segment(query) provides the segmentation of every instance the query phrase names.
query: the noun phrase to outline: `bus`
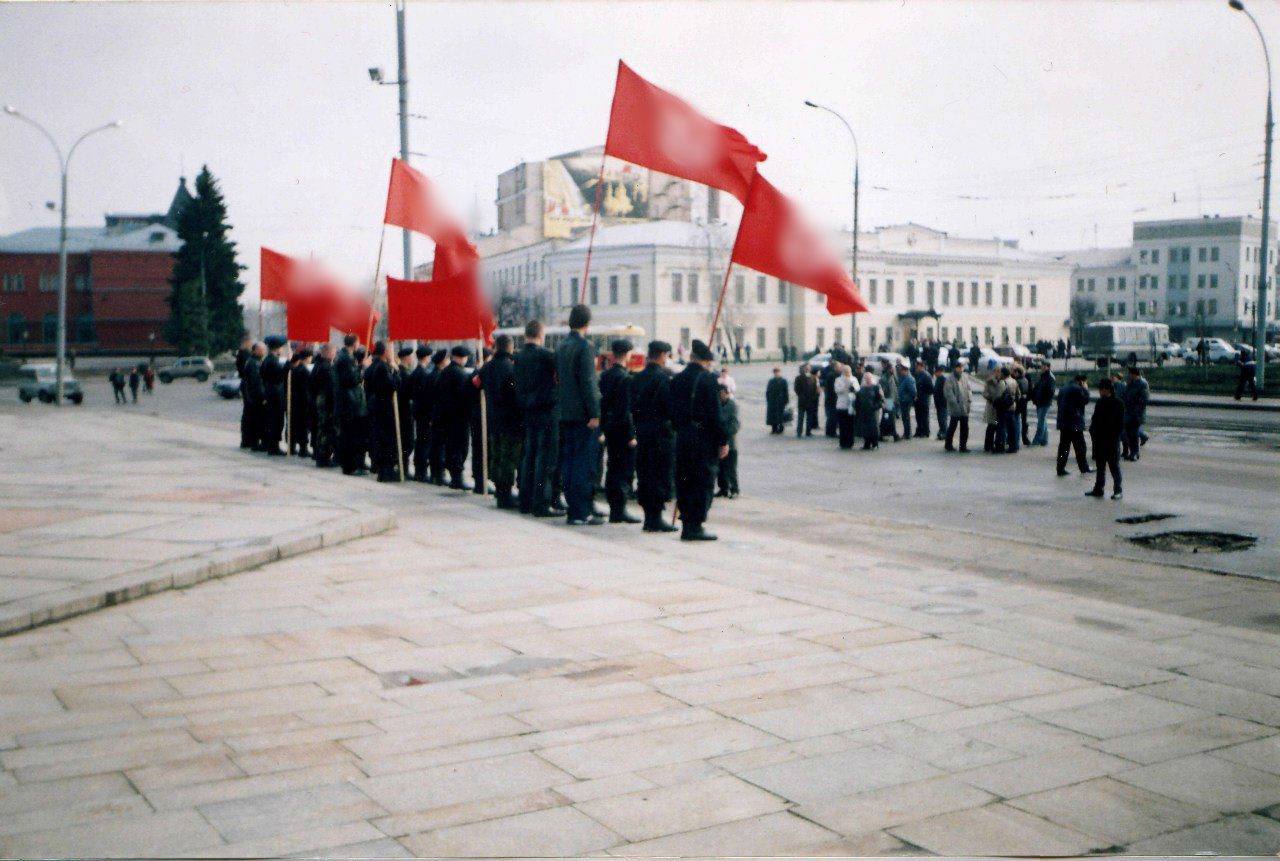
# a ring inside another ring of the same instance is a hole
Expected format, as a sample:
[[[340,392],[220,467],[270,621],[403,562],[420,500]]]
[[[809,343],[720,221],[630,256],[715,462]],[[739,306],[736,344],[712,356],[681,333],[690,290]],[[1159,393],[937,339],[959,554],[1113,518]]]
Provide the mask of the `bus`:
[[[628,369],[634,371],[643,370],[646,360],[646,331],[641,327],[629,324],[616,326],[592,326],[587,330],[586,338],[595,352],[597,370],[603,371],[613,364],[611,345],[614,340],[624,338],[630,341],[635,348],[628,361]],[[544,326],[545,346],[554,353],[571,331],[567,325]],[[518,351],[523,342],[524,326],[495,329],[494,337],[505,334],[512,337]]]
[[[1168,324],[1131,321],[1106,321],[1090,323],[1085,327],[1081,352],[1085,359],[1095,359],[1099,367],[1106,367],[1111,361],[1118,360],[1130,363],[1145,361],[1156,363],[1161,356],[1161,348],[1169,342],[1169,328]]]

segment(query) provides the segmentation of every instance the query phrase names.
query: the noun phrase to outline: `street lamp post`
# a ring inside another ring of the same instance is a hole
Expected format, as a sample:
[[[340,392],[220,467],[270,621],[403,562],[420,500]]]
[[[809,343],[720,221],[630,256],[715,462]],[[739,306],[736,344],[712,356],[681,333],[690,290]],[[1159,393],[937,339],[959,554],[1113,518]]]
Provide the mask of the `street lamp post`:
[[[857,280],[858,253],[859,193],[859,150],[856,136],[849,122],[838,112],[828,107],[817,104],[809,100],[805,100],[806,105],[813,108],[826,111],[834,116],[842,122],[848,131],[852,140],[854,149],[853,176],[853,205],[851,271],[851,277],[856,286]],[[853,349],[856,336],[856,313],[851,313],[850,346]]]
[[[1261,238],[1261,246],[1255,315],[1254,349],[1257,362],[1257,384],[1260,389],[1264,387],[1266,366],[1265,355],[1267,288],[1269,280],[1268,243],[1272,137],[1273,133],[1272,82],[1268,48],[1260,26],[1254,17],[1239,0],[1227,0],[1230,8],[1244,13],[1253,25],[1258,35],[1263,50],[1267,76],[1267,88]]]
[[[397,47],[397,81],[384,81],[382,69],[378,67],[369,68],[368,72],[371,80],[377,85],[394,85],[398,86],[400,151],[400,159],[408,164],[409,155],[407,90],[408,83],[407,72],[405,20],[405,0],[396,0]],[[410,232],[406,229],[402,231],[403,253],[403,276],[406,280],[413,279]]]
[[[120,127],[123,122],[115,121],[89,130],[76,139],[65,157],[58,143],[44,127],[12,106],[4,106],[4,112],[35,127],[52,145],[59,160],[60,180],[59,276],[56,348],[56,374],[55,403],[61,407],[63,399],[66,351],[67,281],[67,218],[68,176],[70,161],[81,142],[97,132]]]

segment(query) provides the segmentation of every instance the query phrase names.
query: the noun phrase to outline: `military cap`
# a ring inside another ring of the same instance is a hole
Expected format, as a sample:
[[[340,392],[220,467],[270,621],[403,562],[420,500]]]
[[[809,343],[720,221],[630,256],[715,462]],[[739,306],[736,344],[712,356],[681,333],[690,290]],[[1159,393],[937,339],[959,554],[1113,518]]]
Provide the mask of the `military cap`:
[[[448,354],[447,349],[441,348],[432,353],[432,364],[439,364],[444,361]]]
[[[461,345],[453,346],[450,352],[450,356],[466,358],[471,356],[471,351],[466,347]]]
[[[648,353],[650,357],[655,357],[664,353],[669,354],[672,352],[672,347],[668,342],[657,340],[649,341],[648,348]]]
[[[404,346],[397,351],[397,356],[402,359],[414,354],[416,350],[412,347]]]
[[[430,347],[426,345],[420,345],[416,350],[416,355],[420,360],[428,357],[432,355],[432,351]]]
[[[282,336],[272,334],[265,337],[264,342],[268,349],[271,350],[282,348],[288,341]]]
[[[708,346],[700,340],[695,339],[692,343],[691,351],[693,358],[704,361],[710,361],[714,360],[714,355]]]
[[[630,353],[634,348],[632,342],[624,338],[616,339],[611,342],[611,352],[616,355]]]

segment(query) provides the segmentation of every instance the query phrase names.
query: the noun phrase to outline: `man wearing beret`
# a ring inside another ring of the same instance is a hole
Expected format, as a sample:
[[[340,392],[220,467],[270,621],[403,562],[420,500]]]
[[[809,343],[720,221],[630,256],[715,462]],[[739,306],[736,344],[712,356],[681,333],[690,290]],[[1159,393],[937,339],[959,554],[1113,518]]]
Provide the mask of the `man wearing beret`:
[[[359,363],[354,354],[359,342],[355,334],[344,335],[343,346],[333,363],[336,386],[335,415],[337,424],[337,455],[343,473],[347,475],[367,475],[363,461],[363,445],[361,441],[361,419],[364,395],[361,385],[362,375]]]
[[[561,456],[560,463],[567,506],[567,524],[573,526],[604,524],[604,520],[593,513],[592,495],[598,460],[598,434],[600,422],[600,398],[596,376],[594,351],[585,337],[591,318],[590,308],[583,303],[571,308],[569,319],[570,333],[557,352]]]
[[[450,363],[441,371],[437,380],[435,395],[436,414],[440,422],[439,426],[443,433],[445,466],[450,478],[449,487],[456,490],[470,490],[472,486],[464,482],[463,471],[469,447],[469,433],[470,409],[474,390],[470,383],[472,371],[464,366],[471,354],[467,347],[459,345],[450,350]]]
[[[242,426],[242,448],[244,440],[249,442],[249,448],[255,451],[263,451],[263,440],[265,436],[265,392],[261,376],[261,366],[266,354],[265,345],[261,342],[254,342],[241,372],[243,405]]]
[[[410,379],[417,366],[415,348],[403,345],[397,352],[398,365],[397,372],[401,383],[397,394],[400,428],[401,462],[405,470],[404,480],[408,480],[409,466],[415,449],[415,424],[412,407]]]
[[[719,385],[710,368],[715,358],[706,343],[696,340],[692,343],[691,360],[684,370],[672,380],[669,394],[671,415],[676,434],[676,495],[682,526],[681,540],[690,541],[716,541],[716,536],[707,532],[704,527],[714,493],[718,462],[728,455],[728,436],[724,427],[719,398]]]
[[[431,361],[432,352],[430,346],[420,344],[415,353],[417,360],[416,366],[409,375],[404,389],[408,394],[409,404],[413,419],[414,436],[411,443],[413,454],[413,477],[415,481],[427,483],[429,461],[431,400],[429,388],[433,382],[432,376],[435,369]]]
[[[287,395],[289,430],[289,454],[304,458],[310,457],[308,439],[312,423],[309,391],[310,369],[307,363],[312,351],[303,346],[291,355],[288,362],[289,376],[289,388]]]
[[[337,427],[335,413],[337,386],[332,365],[334,350],[332,343],[324,343],[314,364],[309,380],[315,423],[313,445],[317,468],[329,468],[337,465],[334,460],[337,435]]]
[[[396,443],[396,429],[394,399],[400,387],[400,380],[390,347],[382,341],[377,341],[372,350],[373,362],[364,374],[364,386],[367,400],[370,426],[369,440],[371,461],[379,482],[394,482],[400,479],[399,469],[400,453]]]
[[[265,429],[263,441],[263,451],[272,456],[284,456],[285,452],[280,446],[284,428],[286,401],[286,383],[288,371],[281,357],[281,352],[286,342],[285,338],[272,334],[265,339],[268,352],[261,365],[261,376],[264,389],[265,415]]]
[[[641,522],[626,511],[627,496],[634,477],[637,441],[632,411],[632,376],[627,367],[627,360],[633,349],[632,343],[625,339],[617,339],[610,344],[614,363],[599,377],[601,429],[607,455],[605,491],[610,510],[608,522],[633,524]]]
[[[663,515],[665,503],[672,498],[672,481],[674,466],[674,434],[671,422],[669,395],[671,376],[666,368],[672,349],[670,344],[657,340],[649,342],[646,367],[632,380],[632,411],[636,441],[637,499],[644,512],[643,532],[674,532],[677,527],[666,522]]]

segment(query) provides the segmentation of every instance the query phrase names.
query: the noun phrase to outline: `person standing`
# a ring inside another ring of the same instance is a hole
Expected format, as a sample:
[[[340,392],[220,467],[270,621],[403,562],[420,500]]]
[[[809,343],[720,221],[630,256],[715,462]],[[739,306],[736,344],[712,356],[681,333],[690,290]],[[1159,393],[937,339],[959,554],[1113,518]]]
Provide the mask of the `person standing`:
[[[834,388],[834,383],[838,375],[836,367],[835,351],[833,347],[830,359],[818,376],[819,384],[822,391],[824,415],[824,432],[827,437],[834,438],[838,436],[838,422],[836,402],[837,398]]]
[[[1003,391],[1000,375],[999,367],[993,367],[983,383],[983,390],[984,406],[983,419],[985,427],[984,451],[988,453],[997,453],[997,439],[999,428],[999,422],[996,404],[997,399]]]
[[[156,375],[153,367],[149,364],[143,368],[143,384],[145,394],[150,395],[154,393]]]
[[[996,437],[996,451],[1006,451],[1011,454],[1018,452],[1020,440],[1016,416],[1017,401],[1019,389],[1013,374],[1013,365],[1003,365],[998,380],[999,388],[996,403],[998,427]]]
[[[486,400],[489,454],[489,472],[494,484],[497,509],[512,510],[520,507],[512,494],[517,468],[520,464],[523,429],[516,393],[515,374],[513,355],[513,340],[509,334],[498,335],[494,344],[494,356],[477,372]]]
[[[1125,389],[1126,387],[1120,370],[1112,371],[1110,378],[1112,383],[1113,394],[1112,395],[1122,406],[1125,402]],[[1127,460],[1131,454],[1128,447],[1128,436],[1123,425],[1120,436],[1121,454]]]
[[[837,417],[839,445],[841,449],[851,449],[854,441],[855,405],[857,383],[852,375],[852,368],[846,364],[840,364],[837,369],[838,375],[835,382]],[[730,457],[734,457],[732,450]]]
[[[258,442],[251,438],[249,431],[249,423],[250,412],[247,406],[248,402],[244,400],[243,395],[245,388],[245,365],[253,356],[254,343],[249,337],[245,337],[235,356],[235,365],[237,374],[240,380],[240,392],[242,400],[241,433],[240,449],[253,449]],[[118,371],[113,373],[113,383],[114,376]]]
[[[544,347],[544,326],[540,320],[532,320],[525,326],[525,344],[514,360],[514,381],[516,397],[522,416],[524,431],[523,452],[519,483],[519,504],[521,512],[539,517],[557,516],[550,506],[552,486],[551,476],[558,444],[558,387],[555,355]]]
[[[335,411],[337,394],[337,385],[332,363],[334,356],[334,346],[326,341],[321,347],[309,377],[309,389],[315,421],[312,441],[317,468],[330,468],[337,465],[334,459],[336,450],[337,428]]]
[[[580,303],[571,309],[569,317],[570,332],[556,354],[559,385],[560,462],[564,493],[567,505],[566,523],[573,526],[604,524],[604,520],[593,512],[592,496],[598,459],[598,436],[600,421],[600,399],[593,351],[585,336],[591,320],[590,307]]]
[[[343,473],[347,475],[366,475],[360,440],[360,420],[364,405],[364,395],[361,383],[361,370],[354,354],[359,342],[355,334],[347,334],[343,340],[343,347],[333,362],[336,385],[335,414],[337,429],[337,456]]]
[[[1113,484],[1112,500],[1122,499],[1122,477],[1119,462],[1120,437],[1124,429],[1124,418],[1125,408],[1122,402],[1114,396],[1114,385],[1111,380],[1104,377],[1099,384],[1099,399],[1095,407],[1089,427],[1096,472],[1095,487],[1085,495],[1101,498],[1104,494],[1105,478],[1109,469]]]
[[[1250,392],[1253,400],[1258,401],[1257,372],[1257,364],[1252,351],[1241,350],[1237,357],[1237,362],[1239,373],[1234,399],[1239,401],[1247,388]],[[1206,341],[1202,338],[1198,346],[1201,356],[1201,365],[1206,362]]]
[[[113,368],[109,376],[109,379],[113,389],[114,401],[117,404],[127,403],[127,398],[125,394],[125,387],[126,383],[125,376],[120,368]],[[245,439],[245,426],[242,414],[242,448],[251,448],[252,445],[248,446],[244,445]]]
[[[1057,394],[1057,381],[1053,374],[1051,364],[1046,361],[1041,366],[1041,372],[1031,393],[1031,402],[1035,405],[1037,418],[1036,431],[1031,445],[1048,446],[1048,428],[1047,413]]]
[[[1015,436],[1019,439],[1022,446],[1030,446],[1029,425],[1027,420],[1029,399],[1031,386],[1026,368],[1019,364],[1014,364],[1012,377],[1017,386],[1015,408]]]
[[[400,388],[400,378],[394,357],[389,346],[382,340],[373,345],[371,366],[364,373],[364,386],[367,402],[369,421],[369,443],[371,464],[379,482],[395,482],[400,480],[400,450],[396,443],[397,426],[395,414],[395,399]]]
[[[911,417],[917,398],[916,382],[907,366],[899,365],[897,369],[897,382],[898,410],[902,420],[903,428],[903,434],[902,439],[908,440],[912,439]]]
[[[957,362],[952,368],[952,373],[946,380],[943,386],[947,414],[949,418],[944,445],[945,451],[956,451],[953,443],[956,430],[959,428],[959,452],[968,452],[967,444],[969,433],[969,419],[971,404],[970,378],[961,365]]]
[[[878,449],[881,414],[884,407],[883,392],[875,375],[868,371],[863,373],[862,384],[855,397],[855,415],[858,435],[863,438],[863,450]]]
[[[456,345],[450,351],[450,362],[438,376],[435,394],[435,409],[444,443],[445,470],[449,476],[449,488],[456,490],[470,490],[474,487],[466,483],[463,476],[470,440],[470,424],[471,406],[475,391],[470,381],[472,372],[465,366],[471,354],[466,346]]]
[[[636,442],[637,499],[644,513],[643,532],[674,532],[678,528],[665,522],[663,514],[665,505],[673,496],[674,434],[671,421],[669,395],[671,374],[665,369],[671,353],[671,344],[654,339],[648,345],[646,366],[632,382],[632,411]],[[775,379],[781,383],[785,395],[786,383],[780,377],[780,371],[775,368]]]
[[[897,427],[897,418],[898,388],[896,376],[893,365],[886,359],[882,359],[881,364],[881,375],[877,381],[882,393],[882,404],[883,416],[880,423],[878,437],[882,439],[890,435],[896,443],[900,438]]]
[[[431,479],[436,486],[444,486],[446,482],[445,474],[446,448],[446,420],[440,405],[440,389],[443,373],[452,363],[451,351],[441,348],[432,355],[433,368],[427,392],[429,414],[430,442],[428,458],[429,462]]]
[[[1060,433],[1056,464],[1056,474],[1060,476],[1067,475],[1066,465],[1070,451],[1074,450],[1079,471],[1084,475],[1090,472],[1084,438],[1085,420],[1085,409],[1090,399],[1087,387],[1087,375],[1077,374],[1071,384],[1064,386],[1058,396],[1057,415],[1057,426]]]
[[[435,363],[431,361],[432,351],[430,347],[424,344],[418,347],[415,353],[417,364],[408,378],[407,386],[410,408],[413,415],[414,438],[412,443],[413,449],[413,477],[416,482],[426,483],[429,479],[429,464],[431,432],[430,422],[431,412],[431,388],[434,382]]]
[[[288,370],[281,357],[281,352],[286,342],[282,336],[270,335],[265,340],[268,353],[262,362],[260,371],[264,392],[265,414],[265,426],[262,450],[272,456],[285,456],[285,452],[280,446],[284,428],[286,405],[286,385]]]
[[[932,379],[932,397],[937,419],[937,434],[936,439],[940,441],[945,438],[948,427],[948,406],[945,391],[946,375],[944,369],[940,366],[934,369],[934,375]]]
[[[138,367],[134,365],[131,369],[128,379],[128,383],[132,398],[132,403],[136,404],[141,379]]]
[[[244,374],[242,380],[242,393],[244,412],[242,419],[243,432],[247,432],[251,451],[265,451],[264,442],[266,427],[266,395],[261,375],[261,367],[266,355],[266,346],[260,342],[255,342],[252,346],[252,351],[244,366]]]
[[[609,508],[609,523],[641,523],[639,519],[632,516],[626,511],[627,496],[634,479],[637,441],[632,408],[632,377],[627,368],[627,360],[633,349],[632,343],[624,338],[611,343],[613,363],[599,378],[601,435],[607,454],[605,493]]]
[[[403,480],[409,480],[411,462],[415,449],[415,426],[412,402],[412,388],[410,380],[417,367],[417,358],[415,347],[403,346],[396,352],[397,364],[396,372],[400,382],[396,394],[400,431],[400,458],[398,463],[404,470]]]
[[[931,373],[936,364],[929,366],[927,357],[932,354],[936,361],[936,348],[930,340],[925,347],[925,360],[916,361],[914,379],[916,392],[914,402],[916,424],[915,437],[928,439],[930,436],[929,419],[930,402],[933,394],[933,379]]]
[[[772,435],[782,434],[785,430],[786,418],[786,410],[789,400],[789,392],[786,382],[782,377],[780,368],[776,367],[772,369],[772,376],[766,386],[766,423],[770,426]]]
[[[310,355],[310,349],[302,348],[291,354],[288,364],[289,374],[287,396],[289,431],[289,454],[305,458],[310,457],[308,436],[311,423],[310,400],[308,396],[310,376],[306,362]]]
[[[796,434],[797,438],[812,436],[818,417],[819,388],[817,379],[812,375],[810,365],[806,364],[802,365],[794,382],[797,404],[797,427]]]
[[[721,416],[717,382],[710,370],[714,355],[703,341],[693,340],[690,363],[671,382],[669,393],[670,412],[676,435],[676,485],[677,503],[682,523],[681,539],[688,541],[716,541],[716,536],[705,531],[704,525],[712,502],[718,462],[728,456],[728,437]],[[817,411],[817,389],[813,383],[813,412]]]
[[[1129,370],[1129,380],[1125,387],[1123,402],[1124,408],[1124,432],[1127,438],[1128,460],[1137,461],[1140,457],[1140,449],[1146,442],[1148,438],[1142,429],[1145,419],[1145,414],[1149,398],[1149,385],[1138,365],[1130,365]]]
[[[728,388],[720,383],[719,391],[720,419],[725,431],[728,448],[726,456],[720,460],[717,475],[717,497],[734,498],[739,494],[737,467],[738,452],[736,445],[736,436],[740,428],[740,423],[737,404]]]
[[[484,456],[485,442],[482,434],[481,399],[481,382],[473,358],[468,360],[467,367],[471,374],[469,381],[468,425],[471,451],[470,467],[472,482],[472,492],[478,495],[484,495],[487,487],[489,466]],[[492,358],[492,351],[482,345],[478,351],[481,359],[480,368]]]

